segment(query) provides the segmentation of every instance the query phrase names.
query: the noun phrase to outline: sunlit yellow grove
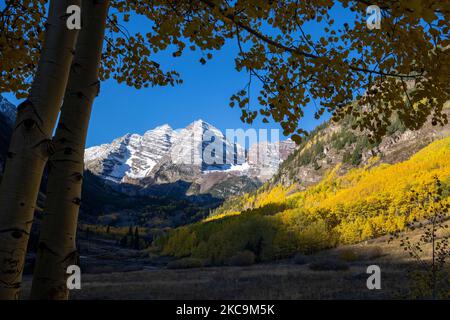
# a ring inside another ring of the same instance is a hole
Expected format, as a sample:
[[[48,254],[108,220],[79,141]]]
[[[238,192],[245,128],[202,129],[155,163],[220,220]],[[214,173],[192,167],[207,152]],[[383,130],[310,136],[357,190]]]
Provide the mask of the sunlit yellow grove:
[[[202,222],[174,230],[154,244],[165,254],[180,257],[191,256],[207,259],[214,264],[223,263],[229,257],[241,251],[250,250],[262,261],[287,257],[299,252],[308,253],[342,244],[355,243],[404,229],[407,223],[426,218],[426,213],[418,210],[418,206],[411,202],[411,192],[416,192],[424,196],[435,187],[435,176],[440,179],[444,186],[444,203],[450,203],[450,137],[435,142],[422,150],[406,161],[394,165],[384,164],[376,165],[377,159],[373,159],[369,166],[352,170],[343,176],[336,176],[337,168],[329,173],[320,183],[303,191],[294,193],[279,186],[258,194],[244,197],[237,202],[242,208],[242,200],[246,201],[249,209],[241,212],[230,206],[227,210]]]

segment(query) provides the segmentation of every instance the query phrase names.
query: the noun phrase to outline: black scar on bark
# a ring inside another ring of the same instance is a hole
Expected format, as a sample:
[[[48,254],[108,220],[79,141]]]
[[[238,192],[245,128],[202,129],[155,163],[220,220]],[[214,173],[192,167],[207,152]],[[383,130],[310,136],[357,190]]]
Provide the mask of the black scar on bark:
[[[0,233],[10,233],[13,238],[18,239],[22,238],[25,235],[29,235],[29,231],[28,233],[26,230],[15,228],[10,228],[8,229],[0,230]]]
[[[83,180],[83,175],[81,173],[77,172],[76,171],[73,175],[72,173],[72,177],[77,181],[79,181]]]
[[[81,198],[77,198],[79,197],[75,198],[74,198],[72,202],[76,205],[79,206],[81,206],[81,202],[82,202]]]

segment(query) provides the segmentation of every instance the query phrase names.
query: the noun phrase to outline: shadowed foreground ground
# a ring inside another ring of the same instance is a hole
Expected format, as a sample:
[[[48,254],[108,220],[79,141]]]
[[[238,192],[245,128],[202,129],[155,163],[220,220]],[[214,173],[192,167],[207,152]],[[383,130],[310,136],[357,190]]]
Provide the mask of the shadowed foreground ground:
[[[403,276],[401,270],[385,272],[383,276],[382,291],[371,291],[366,288],[366,281],[367,277],[364,266],[354,266],[348,271],[312,271],[306,266],[301,266],[282,264],[273,264],[248,267],[209,268],[186,270],[145,270],[133,272],[89,275],[85,274],[82,279],[82,290],[73,292],[71,298],[76,299],[210,299],[355,299],[374,299],[395,298],[396,294],[401,288],[399,278]],[[29,278],[25,286],[25,293],[29,288]]]
[[[394,299],[403,298],[409,284],[406,275],[406,270],[411,261],[406,260],[399,246],[394,243],[388,244],[386,237],[363,244],[326,251],[309,257],[306,265],[296,265],[293,260],[286,260],[275,263],[261,264],[245,267],[217,267],[179,270],[169,270],[149,260],[146,253],[115,247],[113,243],[99,239],[90,242],[89,255],[85,257],[82,279],[82,290],[72,292],[71,299],[201,299],[235,299],[239,300],[252,299]],[[374,248],[381,250],[382,254],[372,259],[357,259],[347,262],[351,267],[345,271],[314,271],[309,268],[312,263],[342,256],[342,250],[352,250],[358,252],[365,252]],[[382,271],[382,290],[368,290],[366,284],[368,276],[367,267],[373,264],[379,265]],[[27,298],[31,282],[31,276],[25,276],[23,297]]]

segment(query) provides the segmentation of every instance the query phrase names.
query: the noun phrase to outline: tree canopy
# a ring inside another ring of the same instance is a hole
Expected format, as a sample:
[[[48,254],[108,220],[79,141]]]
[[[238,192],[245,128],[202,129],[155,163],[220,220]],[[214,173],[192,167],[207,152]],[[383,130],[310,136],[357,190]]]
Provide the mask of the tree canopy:
[[[345,0],[283,1],[239,0],[234,1],[212,0],[187,1],[159,0],[136,1],[114,0],[108,21],[108,30],[102,65],[102,80],[111,78],[139,89],[155,85],[174,85],[182,82],[180,75],[175,71],[166,71],[153,59],[156,53],[167,50],[175,57],[179,57],[187,50],[201,50],[199,63],[204,64],[229,41],[234,41],[239,51],[235,59],[235,69],[249,74],[248,84],[231,97],[230,105],[242,109],[242,121],[252,123],[259,115],[265,123],[272,120],[280,123],[286,135],[292,134],[296,141],[306,134],[301,125],[306,108],[313,108],[317,119],[327,113],[337,120],[350,113],[358,119],[356,127],[368,131],[373,139],[383,136],[396,114],[408,129],[419,129],[430,115],[434,124],[447,124],[448,120],[442,110],[444,103],[449,100],[450,48],[449,30],[450,4],[444,1],[422,0],[378,1],[382,15],[381,29],[368,30],[366,9],[370,2]],[[7,31],[0,36],[0,46],[19,49],[0,50],[2,61],[9,61],[1,66],[1,91],[16,91],[19,96],[26,92],[29,79],[37,58],[42,30],[45,23],[42,17],[45,1],[23,1],[19,7],[9,0],[2,13],[0,28]],[[133,18],[133,13],[148,18],[148,29],[133,33],[127,27]],[[349,15],[349,21],[342,24],[334,16],[336,7],[342,7]],[[257,99],[252,99],[251,89],[259,81]],[[313,28],[321,31],[313,34],[307,32]]]

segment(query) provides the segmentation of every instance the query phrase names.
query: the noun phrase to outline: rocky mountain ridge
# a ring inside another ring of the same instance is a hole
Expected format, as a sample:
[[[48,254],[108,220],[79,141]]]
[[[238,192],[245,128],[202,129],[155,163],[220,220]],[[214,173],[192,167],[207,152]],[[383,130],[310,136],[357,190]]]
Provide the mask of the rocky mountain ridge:
[[[115,140],[111,143],[87,149],[85,155],[85,168],[95,175],[111,183],[123,192],[130,193],[154,193],[155,188],[168,185],[172,188],[174,184],[185,182],[190,184],[186,191],[186,195],[205,194],[210,193],[215,196],[222,197],[239,194],[251,190],[272,177],[276,172],[281,162],[285,160],[295,149],[295,144],[292,140],[280,141],[274,143],[264,142],[253,144],[248,150],[237,143],[229,139],[218,129],[212,125],[202,120],[197,120],[181,130],[174,130],[168,125],[161,126],[147,132],[143,135],[129,134]]]
[[[366,133],[351,129],[354,120],[349,116],[339,123],[330,122],[319,126],[311,135],[309,139],[302,143],[294,153],[290,155],[267,185],[269,187],[279,184],[289,187],[296,184],[297,188],[303,189],[320,181],[328,171],[340,164],[340,174],[345,174],[349,169],[368,165],[375,156],[379,162],[392,164],[404,161],[424,147],[436,140],[450,136],[450,125],[442,126],[433,126],[431,120],[417,131],[407,130],[400,121],[395,120],[390,127],[386,136],[380,142],[370,142]],[[450,118],[450,104],[446,104],[444,111]]]

